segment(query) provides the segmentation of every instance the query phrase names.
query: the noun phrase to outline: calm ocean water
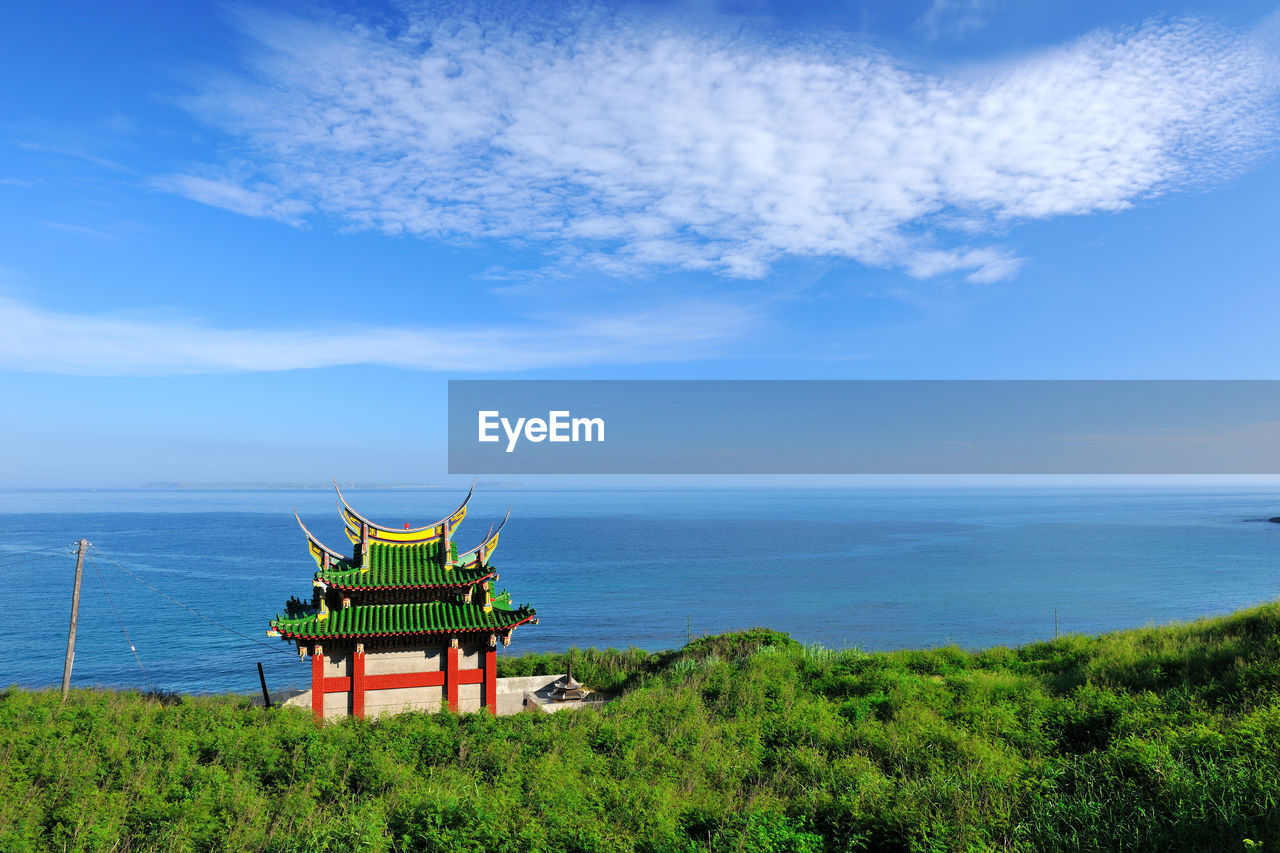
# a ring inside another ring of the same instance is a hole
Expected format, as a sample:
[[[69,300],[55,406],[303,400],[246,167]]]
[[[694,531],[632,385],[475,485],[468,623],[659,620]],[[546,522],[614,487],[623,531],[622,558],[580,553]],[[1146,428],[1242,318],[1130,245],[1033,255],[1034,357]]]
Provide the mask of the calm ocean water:
[[[825,645],[885,649],[954,643],[973,648],[1051,638],[1056,608],[1062,632],[1097,632],[1221,613],[1280,596],[1280,526],[1259,520],[1280,513],[1280,492],[1270,489],[883,489],[614,490],[478,491],[457,540],[468,549],[513,505],[495,560],[503,587],[538,609],[541,624],[519,628],[507,653],[595,645],[672,648],[694,635],[764,625]],[[272,689],[306,684],[310,672],[285,643],[265,637],[267,622],[291,595],[307,596],[314,567],[290,510],[295,504],[313,531],[331,547],[348,550],[331,492],[313,491],[0,492],[0,569],[6,582],[7,670],[0,679],[29,687],[60,682],[74,568],[67,545],[82,536],[152,585],[265,646],[213,626],[138,583],[99,555],[95,562],[119,615],[118,622],[92,564],[86,564],[73,683],[139,686],[146,684],[118,624],[122,620],[155,687],[169,691],[256,691],[256,662],[263,661]],[[360,512],[386,524],[433,522],[456,506],[462,494],[443,490],[352,491],[348,497]]]

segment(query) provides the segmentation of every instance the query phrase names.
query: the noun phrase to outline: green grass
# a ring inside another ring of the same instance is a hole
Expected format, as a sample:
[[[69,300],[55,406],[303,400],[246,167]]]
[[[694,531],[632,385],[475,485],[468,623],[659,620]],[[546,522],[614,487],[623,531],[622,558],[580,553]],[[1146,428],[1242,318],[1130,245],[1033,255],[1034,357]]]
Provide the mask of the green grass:
[[[622,696],[602,710],[496,718],[485,715],[418,714],[316,727],[304,710],[255,708],[239,697],[151,699],[132,693],[80,689],[61,707],[56,692],[10,689],[0,697],[0,850],[326,850],[523,851],[1194,850],[1280,849],[1280,604],[1268,604],[1219,619],[971,653],[953,647],[879,654],[805,646],[767,629],[705,638],[671,652],[574,650],[574,672],[584,683]],[[565,654],[502,658],[504,676],[564,671]]]

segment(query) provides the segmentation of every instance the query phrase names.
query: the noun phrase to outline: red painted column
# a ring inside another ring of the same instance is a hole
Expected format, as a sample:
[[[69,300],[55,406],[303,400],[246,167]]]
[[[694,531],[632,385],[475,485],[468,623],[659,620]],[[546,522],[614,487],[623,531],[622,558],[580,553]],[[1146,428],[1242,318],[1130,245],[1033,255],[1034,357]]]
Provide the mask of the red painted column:
[[[458,712],[458,682],[459,660],[459,649],[451,646],[446,651],[445,688],[448,709],[453,712]]]
[[[358,718],[364,718],[365,682],[365,654],[362,644],[357,646],[353,655],[352,668],[351,694],[352,698],[352,715]]]
[[[488,709],[491,714],[497,715],[496,686],[496,650],[489,650],[484,653],[483,669],[484,673],[482,706]]]
[[[314,718],[318,721],[324,718],[324,669],[325,661],[321,646],[316,646],[313,651],[312,658],[312,704]]]

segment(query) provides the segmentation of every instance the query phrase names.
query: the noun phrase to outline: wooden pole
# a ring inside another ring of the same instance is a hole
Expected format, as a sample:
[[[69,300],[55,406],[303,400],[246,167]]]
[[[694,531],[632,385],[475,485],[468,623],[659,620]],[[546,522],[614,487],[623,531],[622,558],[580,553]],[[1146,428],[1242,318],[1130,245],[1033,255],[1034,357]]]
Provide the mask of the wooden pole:
[[[71,675],[74,657],[74,651],[84,558],[88,543],[83,537],[77,544],[77,559],[75,573],[69,631],[62,686],[62,702],[66,702],[69,692]]]
[[[267,687],[262,663],[258,661],[257,666],[265,708],[270,709],[272,704]]]

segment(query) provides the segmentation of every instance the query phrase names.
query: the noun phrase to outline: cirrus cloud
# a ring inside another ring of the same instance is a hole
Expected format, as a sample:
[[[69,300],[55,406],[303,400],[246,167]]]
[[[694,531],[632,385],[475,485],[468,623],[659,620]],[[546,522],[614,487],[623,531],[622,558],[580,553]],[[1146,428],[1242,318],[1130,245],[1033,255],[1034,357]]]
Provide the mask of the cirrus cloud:
[[[1066,45],[988,67],[925,71],[866,48],[780,44],[587,13],[550,27],[411,15],[398,29],[249,12],[238,19],[253,46],[246,71],[223,74],[188,106],[232,137],[237,174],[251,161],[257,170],[240,192],[212,164],[202,176],[173,175],[163,185],[203,202],[296,224],[307,216],[328,216],[345,226],[449,241],[495,239],[544,248],[561,264],[583,264],[618,273],[675,268],[753,279],[783,257],[847,259],[924,278],[951,273],[982,283],[1013,277],[1022,263],[1014,250],[990,241],[1020,221],[1123,210],[1138,201],[1234,175],[1274,146],[1278,63],[1261,38],[1193,20],[1157,21],[1126,32],[1096,32]]]
[[[514,323],[449,327],[363,326],[321,329],[257,328],[222,328],[205,323],[152,316],[77,314],[44,309],[10,297],[0,296],[0,326],[8,330],[0,339],[0,368],[16,371],[97,376],[144,376],[281,371],[349,365],[376,365],[419,370],[458,372],[519,371],[592,365],[683,361],[721,354],[726,347],[747,338],[762,320],[759,306],[692,299],[642,310],[598,316],[551,313]]]

